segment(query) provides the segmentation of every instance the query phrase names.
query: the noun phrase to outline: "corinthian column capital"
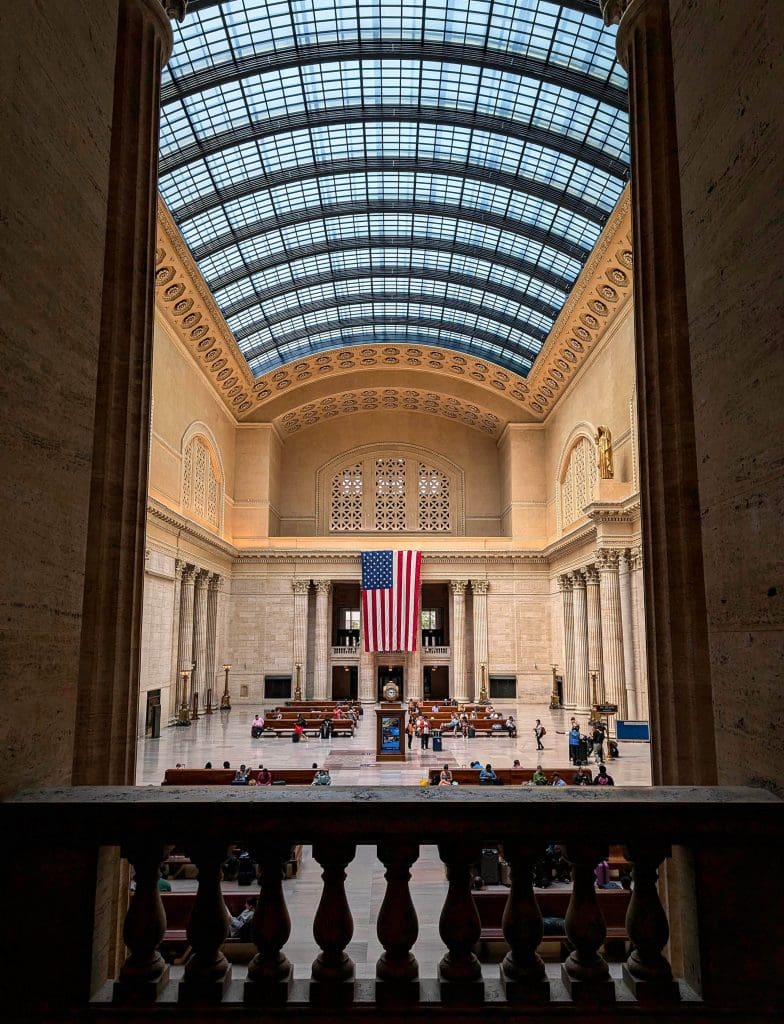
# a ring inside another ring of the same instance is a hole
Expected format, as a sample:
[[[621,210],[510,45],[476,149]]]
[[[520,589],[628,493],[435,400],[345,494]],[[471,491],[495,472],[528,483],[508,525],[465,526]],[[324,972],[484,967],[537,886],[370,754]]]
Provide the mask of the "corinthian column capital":
[[[332,582],[329,580],[322,579],[314,581],[315,588],[318,594],[322,594],[328,596],[332,588]]]
[[[603,548],[596,551],[596,563],[599,571],[617,571],[620,552],[616,549],[609,549]]]
[[[573,589],[585,589],[586,583],[585,577],[581,571],[577,570],[570,573],[569,575]]]
[[[599,586],[599,575],[596,566],[592,565],[587,567],[585,571],[586,586]]]
[[[562,574],[557,577],[558,586],[560,591],[571,591],[572,587],[572,582],[570,574]]]
[[[310,580],[296,579],[292,581],[292,587],[294,594],[308,594],[310,586]]]
[[[467,585],[467,580],[454,579],[450,581],[450,586],[453,594],[457,596],[464,596]]]
[[[489,581],[485,580],[472,580],[471,583],[472,590],[475,595],[485,595],[488,593],[489,585]]]

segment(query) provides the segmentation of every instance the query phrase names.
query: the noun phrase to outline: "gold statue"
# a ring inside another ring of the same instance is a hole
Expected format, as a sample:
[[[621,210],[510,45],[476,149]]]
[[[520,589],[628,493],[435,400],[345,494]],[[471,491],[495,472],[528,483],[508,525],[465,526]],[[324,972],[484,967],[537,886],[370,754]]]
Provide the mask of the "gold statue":
[[[614,475],[612,444],[612,436],[610,430],[605,426],[599,425],[596,432],[595,441],[598,451],[598,461],[597,463],[600,479],[612,479]]]

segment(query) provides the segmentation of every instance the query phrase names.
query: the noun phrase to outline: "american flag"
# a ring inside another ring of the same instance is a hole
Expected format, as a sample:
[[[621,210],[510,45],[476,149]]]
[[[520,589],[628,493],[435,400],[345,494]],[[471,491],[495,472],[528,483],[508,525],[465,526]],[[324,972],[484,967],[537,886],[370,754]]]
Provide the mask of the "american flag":
[[[419,594],[421,551],[372,551],[362,553],[362,629],[365,651],[416,651],[419,617]]]

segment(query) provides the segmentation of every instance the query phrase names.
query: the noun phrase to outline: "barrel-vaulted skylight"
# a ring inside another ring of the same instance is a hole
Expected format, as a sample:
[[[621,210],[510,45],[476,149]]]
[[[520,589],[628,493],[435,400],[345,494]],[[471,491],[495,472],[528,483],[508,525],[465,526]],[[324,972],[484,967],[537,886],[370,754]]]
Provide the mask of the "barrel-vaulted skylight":
[[[431,2],[368,0],[191,0],[186,20],[176,28],[175,48],[163,80],[159,188],[255,375],[325,348],[390,341],[435,345],[468,352],[526,375],[621,192],[628,173],[628,132],[625,76],[615,59],[614,29],[603,28],[596,0],[435,0]]]

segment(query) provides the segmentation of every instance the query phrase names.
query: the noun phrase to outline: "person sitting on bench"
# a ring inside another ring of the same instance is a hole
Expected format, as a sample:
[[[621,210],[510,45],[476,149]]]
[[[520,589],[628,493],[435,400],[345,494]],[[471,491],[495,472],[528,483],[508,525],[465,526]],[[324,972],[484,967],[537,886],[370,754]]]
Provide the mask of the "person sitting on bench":
[[[543,770],[541,765],[537,765],[536,769],[531,780],[534,785],[540,786],[547,785],[548,780]]]
[[[480,783],[487,784],[494,784],[497,780],[497,776],[489,762],[480,773],[479,778]]]
[[[262,735],[265,725],[264,717],[257,713],[251,725],[251,738],[257,738]]]
[[[250,939],[250,927],[257,905],[257,896],[249,896],[245,903],[244,908],[237,917],[230,915],[229,932],[229,937],[233,938]]]

